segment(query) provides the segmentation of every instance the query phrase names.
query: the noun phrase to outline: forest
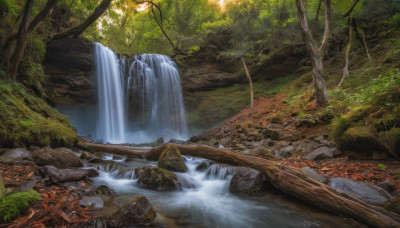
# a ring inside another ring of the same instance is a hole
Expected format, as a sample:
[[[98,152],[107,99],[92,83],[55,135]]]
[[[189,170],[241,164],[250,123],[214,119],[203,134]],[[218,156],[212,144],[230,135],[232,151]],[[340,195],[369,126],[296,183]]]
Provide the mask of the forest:
[[[0,227],[294,227],[400,227],[400,1],[396,0],[0,0]]]

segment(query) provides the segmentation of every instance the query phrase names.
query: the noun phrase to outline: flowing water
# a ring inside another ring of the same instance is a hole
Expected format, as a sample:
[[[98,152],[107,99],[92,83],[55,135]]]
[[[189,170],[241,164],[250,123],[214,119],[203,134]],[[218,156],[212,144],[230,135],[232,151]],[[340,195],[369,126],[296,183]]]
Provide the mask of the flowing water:
[[[229,228],[272,227],[363,227],[356,224],[348,224],[344,218],[330,215],[311,208],[300,203],[295,203],[275,194],[266,194],[262,196],[234,195],[229,192],[229,183],[237,168],[213,164],[205,171],[196,171],[197,164],[208,160],[184,156],[184,160],[189,170],[185,173],[175,173],[182,184],[182,190],[163,192],[145,189],[137,185],[137,180],[131,169],[122,167],[125,166],[133,168],[147,166],[147,165],[156,166],[156,162],[151,162],[144,160],[125,161],[120,157],[109,156],[105,159],[116,160],[121,166],[113,166],[95,165],[101,175],[94,179],[94,185],[104,184],[114,189],[117,193],[117,199],[114,203],[115,209],[124,205],[138,195],[145,195],[155,209],[158,215],[155,220],[170,227],[225,227]]]
[[[180,77],[176,64],[170,57],[156,54],[140,54],[128,59],[118,57],[116,52],[96,42],[94,46],[95,79],[97,83],[98,101],[96,107],[90,106],[66,105],[58,106],[59,111],[70,117],[72,124],[78,129],[78,134],[100,141],[118,144],[123,143],[142,143],[155,142],[160,136],[167,142],[172,138],[180,140],[187,140],[189,136],[186,120]]]

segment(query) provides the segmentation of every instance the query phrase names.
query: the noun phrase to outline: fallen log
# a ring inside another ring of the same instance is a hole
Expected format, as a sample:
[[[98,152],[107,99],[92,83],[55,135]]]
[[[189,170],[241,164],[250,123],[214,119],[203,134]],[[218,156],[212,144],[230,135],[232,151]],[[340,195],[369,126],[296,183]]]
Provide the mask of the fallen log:
[[[126,146],[115,145],[109,144],[100,144],[92,143],[84,141],[79,141],[75,146],[84,150],[87,150],[93,152],[99,152],[115,154],[120,155],[124,155],[132,157],[140,158],[144,158],[147,152],[148,151],[145,151],[135,150]]]
[[[369,225],[377,227],[400,227],[400,216],[383,208],[366,203],[346,193],[313,179],[305,174],[299,169],[283,166],[275,162],[265,159],[249,155],[239,153],[226,149],[220,149],[208,146],[200,145],[190,145],[166,144],[154,148],[147,152],[138,151],[126,147],[106,145],[95,146],[89,143],[88,148],[92,149],[99,148],[103,151],[107,149],[109,153],[140,155],[149,160],[157,160],[161,154],[168,146],[173,145],[179,148],[182,154],[185,155],[204,158],[221,163],[252,168],[261,172],[266,176],[268,181],[277,189],[286,194],[290,195],[329,212],[348,216]]]

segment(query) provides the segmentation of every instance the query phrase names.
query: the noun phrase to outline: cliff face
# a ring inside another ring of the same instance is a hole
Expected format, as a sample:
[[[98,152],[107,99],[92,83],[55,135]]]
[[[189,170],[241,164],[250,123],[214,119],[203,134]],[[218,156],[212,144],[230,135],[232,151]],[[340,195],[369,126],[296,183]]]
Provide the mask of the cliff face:
[[[48,97],[56,104],[92,104],[96,102],[97,98],[96,86],[93,80],[93,43],[85,39],[79,39],[65,38],[67,39],[54,40],[49,43],[46,50],[46,55],[43,64],[46,74],[50,76],[45,86]]]

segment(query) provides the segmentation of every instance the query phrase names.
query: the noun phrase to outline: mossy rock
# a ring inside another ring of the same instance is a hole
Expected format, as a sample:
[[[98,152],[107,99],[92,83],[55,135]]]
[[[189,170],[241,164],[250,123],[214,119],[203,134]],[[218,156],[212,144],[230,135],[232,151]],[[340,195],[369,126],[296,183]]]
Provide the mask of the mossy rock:
[[[304,116],[299,116],[299,117],[295,119],[294,123],[296,127],[311,127],[316,125],[320,122],[319,121],[318,117],[315,117],[311,115],[302,115]]]
[[[388,148],[389,152],[396,156],[400,156],[400,128],[393,128],[388,131],[380,132],[379,135],[379,139],[382,144],[387,148]]]
[[[369,105],[361,105],[363,106],[359,106],[355,107],[348,112],[348,113],[344,115],[344,118],[348,119],[351,122],[357,122],[364,119],[365,118],[374,110],[373,106]]]
[[[145,187],[156,190],[163,191],[175,190],[180,188],[181,184],[178,180],[177,176],[173,173],[165,169],[159,168],[160,167],[156,167],[146,166],[148,167],[137,168],[134,170],[136,178],[137,176],[138,178],[138,184],[144,185]]]
[[[164,150],[158,160],[158,167],[172,171],[179,172],[184,172],[188,171],[186,166],[179,150],[176,146],[170,146]]]
[[[361,126],[358,126],[347,129],[344,134],[336,139],[336,143],[341,150],[352,150],[362,152],[387,151],[384,147],[376,136],[376,135],[370,127]]]
[[[384,203],[384,208],[390,211],[392,211],[398,214],[400,214],[400,195],[397,196],[391,199]]]
[[[150,203],[145,196],[136,196],[131,202],[125,205],[107,219],[107,223],[108,227],[116,228],[123,227],[139,227],[146,226],[152,222],[157,216],[155,211]]]
[[[105,185],[99,185],[101,186],[97,187],[95,192],[98,194],[106,195],[111,196],[112,196],[112,197],[116,195],[115,191],[109,187]]]
[[[268,117],[267,117],[266,121],[270,121],[272,123],[276,124],[280,124],[282,121],[282,117],[277,113],[275,113],[273,114]]]
[[[197,171],[204,171],[208,168],[208,164],[207,163],[203,161],[203,162],[200,163],[196,168]]]
[[[266,138],[270,138],[274,140],[278,140],[280,136],[278,131],[271,130],[271,129],[266,128],[262,130],[261,134]]]
[[[75,155],[70,149],[66,148],[58,148],[54,150],[50,147],[46,147],[35,151],[34,155],[33,153],[33,158],[36,164],[40,165],[38,166],[52,165],[60,169],[65,169],[73,167],[82,167],[83,165],[81,161],[78,156]]]
[[[270,151],[263,147],[257,147],[250,151],[250,154],[253,155],[268,159],[273,159],[274,157]]]

